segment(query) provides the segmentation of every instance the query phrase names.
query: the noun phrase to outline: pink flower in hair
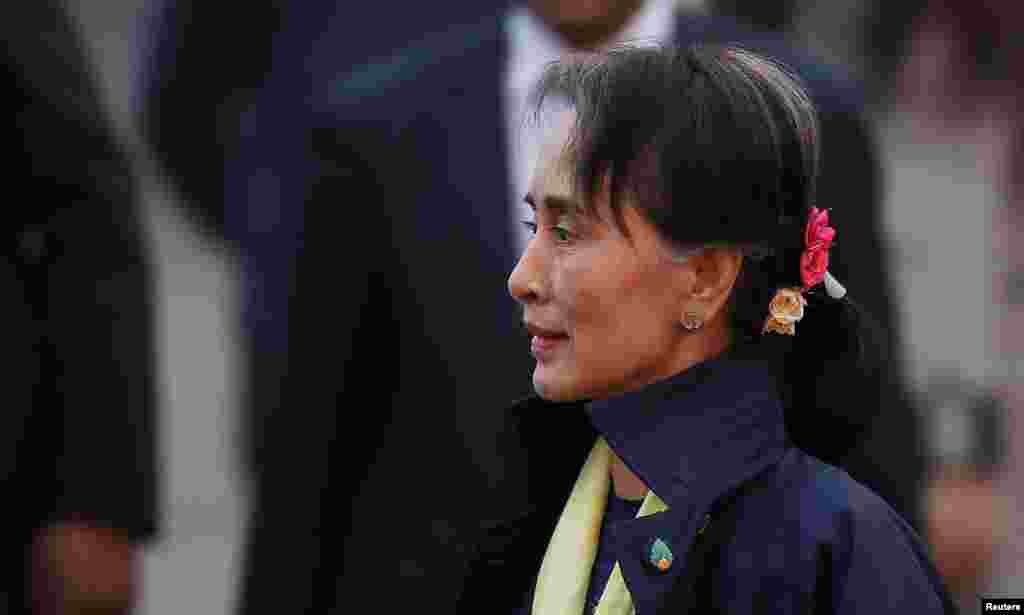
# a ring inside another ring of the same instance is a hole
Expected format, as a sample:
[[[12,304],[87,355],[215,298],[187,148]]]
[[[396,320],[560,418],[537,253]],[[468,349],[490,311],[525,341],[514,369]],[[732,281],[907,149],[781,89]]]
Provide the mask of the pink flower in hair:
[[[808,216],[808,220],[805,232],[805,249],[801,256],[801,274],[804,292],[823,282],[829,265],[829,251],[836,234],[836,230],[828,225],[828,211],[812,207]]]

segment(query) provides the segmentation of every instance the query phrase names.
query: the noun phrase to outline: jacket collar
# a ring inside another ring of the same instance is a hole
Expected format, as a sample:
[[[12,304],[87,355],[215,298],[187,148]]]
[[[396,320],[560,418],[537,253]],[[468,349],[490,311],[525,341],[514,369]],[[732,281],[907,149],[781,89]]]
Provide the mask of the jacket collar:
[[[764,364],[731,356],[724,356],[701,363],[673,377],[634,392],[605,399],[562,404],[547,402],[534,395],[514,406],[532,465],[539,465],[531,477],[541,486],[535,490],[552,507],[543,517],[559,512],[596,434],[602,434],[620,457],[669,506],[669,510],[645,517],[612,524],[605,530],[638,612],[656,613],[684,569],[702,563],[687,560],[696,535],[710,517],[713,524],[717,503],[741,484],[777,464],[790,446],[785,432],[783,409],[772,372]],[[676,559],[668,571],[661,573],[648,566],[648,551],[655,538],[668,544]],[[542,550],[528,564],[535,572]],[[537,525],[550,532],[549,522]]]
[[[725,355],[696,365],[679,374],[636,391],[604,399],[565,403],[548,402],[533,394],[517,402],[511,410],[517,421],[524,445],[533,454],[574,458],[587,451],[597,433],[603,435],[617,454],[670,508],[710,506],[714,501],[777,460],[789,445],[785,431],[783,407],[772,372],[758,361]]]
[[[783,410],[773,374],[755,361],[722,357],[701,363],[675,376],[638,391],[587,403],[587,409],[591,423],[629,467],[672,508],[687,506],[707,506],[780,457],[786,445]]]

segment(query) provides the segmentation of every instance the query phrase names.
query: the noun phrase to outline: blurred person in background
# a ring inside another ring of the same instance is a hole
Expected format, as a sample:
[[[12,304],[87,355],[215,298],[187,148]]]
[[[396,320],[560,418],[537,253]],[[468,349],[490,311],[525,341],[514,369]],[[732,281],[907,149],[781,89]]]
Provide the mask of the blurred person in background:
[[[1024,273],[1024,208],[1021,204],[1024,184],[1024,78],[1022,49],[1016,40],[1024,23],[1024,4],[992,0],[924,0],[904,4],[875,2],[867,22],[881,27],[865,32],[866,66],[878,74],[879,91],[887,93],[885,101],[900,123],[913,127],[909,140],[939,149],[948,144],[970,162],[970,169],[983,188],[966,198],[928,203],[932,209],[974,207],[978,216],[986,218],[991,274],[991,333],[990,405],[1005,407],[1006,449],[1002,464],[977,468],[970,455],[941,455],[932,471],[936,477],[928,491],[929,533],[939,567],[970,609],[974,594],[1024,596],[1024,527],[1020,522],[1024,492],[1021,487],[1024,470],[1019,442],[1024,434],[1024,391],[1018,368],[1024,347],[1021,319],[1024,314]],[[963,177],[932,172],[940,193],[951,192]],[[968,426],[985,414],[976,409]],[[943,420],[942,404],[937,405],[936,421]],[[890,41],[873,48],[885,32]],[[971,440],[972,428],[961,439]],[[996,201],[991,209],[985,200]]]
[[[242,305],[244,372],[243,461],[249,477],[255,474],[262,419],[276,404],[278,383],[286,366],[288,285],[302,221],[302,208],[281,199],[302,166],[277,155],[301,147],[302,133],[293,128],[307,111],[308,95],[325,70],[333,74],[392,51],[430,33],[495,10],[497,1],[459,1],[440,4],[414,3],[402,7],[403,18],[382,27],[393,9],[390,5],[311,0],[296,4],[270,0],[247,4],[243,21],[234,5],[188,0],[146,0],[142,25],[141,67],[133,92],[143,138],[200,234],[220,241],[240,259],[243,272]],[[230,44],[225,44],[225,32],[231,32]]]
[[[954,372],[937,375],[927,390],[929,407],[932,414],[929,453],[930,483],[925,497],[928,513],[927,536],[931,543],[934,556],[941,572],[961,602],[963,612],[971,612],[976,606],[976,594],[991,588],[989,581],[994,571],[996,551],[1008,528],[1007,510],[998,483],[1005,470],[1006,434],[1005,429],[1006,407],[1000,393],[966,382]]]
[[[4,4],[0,10],[4,119],[2,146],[8,151],[6,181],[9,226],[0,271],[5,291],[0,307],[7,332],[4,347],[7,356],[0,452],[0,477],[7,509],[1,549],[8,564],[0,608],[5,613],[73,614],[82,613],[125,614],[138,600],[142,548],[154,538],[157,527],[154,419],[152,274],[137,205],[134,175],[102,106],[79,34],[60,3],[45,0],[26,4]]]
[[[522,128],[527,90],[545,64],[566,54],[625,41],[736,42],[779,58],[804,78],[821,112],[823,157],[818,203],[864,242],[836,245],[835,262],[853,292],[881,316],[883,340],[893,329],[888,300],[887,275],[875,231],[879,194],[878,160],[854,84],[789,47],[777,34],[699,13],[715,7],[652,0],[621,2],[529,2],[467,25],[429,34],[391,57],[353,70],[344,61],[333,71],[328,48],[297,39],[274,76],[317,66],[300,77],[303,88],[266,84],[268,104],[244,117],[238,159],[228,167],[229,203],[252,204],[239,243],[252,319],[254,355],[274,352],[276,367],[253,383],[256,423],[253,441],[255,501],[241,608],[245,612],[319,612],[370,602],[398,610],[449,607],[459,587],[463,547],[479,524],[522,508],[530,462],[500,415],[487,412],[496,397],[511,399],[528,392],[531,361],[512,328],[518,312],[502,283],[528,238],[518,223],[527,212],[522,200],[535,142]],[[786,417],[798,443],[870,485],[915,523],[923,454],[898,367],[875,374],[827,413]],[[288,275],[268,276],[271,265]]]
[[[305,179],[304,159],[290,160],[286,156],[303,146],[305,135],[294,126],[302,125],[309,93],[326,70],[332,75],[420,38],[495,10],[499,2],[455,2],[402,6],[402,18],[382,28],[394,7],[373,3],[351,4],[324,0],[299,3],[257,2],[246,6],[244,20],[234,5],[186,0],[152,0],[148,5],[143,31],[142,70],[134,89],[143,137],[163,168],[197,230],[209,237],[228,240],[227,247],[237,251],[243,270],[243,321],[246,364],[243,424],[246,432],[243,454],[248,477],[260,480],[266,463],[263,442],[264,417],[279,408],[279,383],[288,365],[286,360],[288,291],[302,217],[300,202],[284,200],[282,194],[294,194],[290,181]],[[281,587],[289,587],[296,577],[268,560],[282,578]],[[289,612],[313,597],[301,594],[284,609]],[[273,456],[271,465],[287,465],[286,458]],[[310,574],[301,561],[296,574]]]

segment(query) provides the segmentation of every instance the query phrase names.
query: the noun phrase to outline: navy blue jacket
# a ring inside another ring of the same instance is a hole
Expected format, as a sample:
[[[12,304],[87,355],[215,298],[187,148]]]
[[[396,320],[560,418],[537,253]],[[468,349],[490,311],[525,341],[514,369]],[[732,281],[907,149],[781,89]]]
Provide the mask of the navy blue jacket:
[[[528,613],[536,576],[552,530],[595,436],[601,433],[615,452],[670,508],[664,512],[610,525],[606,531],[639,615],[686,612],[685,601],[697,612],[760,613],[954,613],[945,588],[913,528],[882,499],[842,471],[793,447],[786,435],[781,404],[772,374],[757,362],[720,357],[639,391],[597,401],[556,405],[533,395],[510,409],[531,458],[532,511],[488,528],[479,540],[457,613]],[[712,554],[696,557],[691,552],[699,531],[707,537],[725,515],[720,503],[740,486],[748,486],[729,511],[734,523]],[[664,573],[648,564],[648,548],[657,537],[666,542],[677,558]],[[698,570],[697,592],[687,592],[682,581]]]

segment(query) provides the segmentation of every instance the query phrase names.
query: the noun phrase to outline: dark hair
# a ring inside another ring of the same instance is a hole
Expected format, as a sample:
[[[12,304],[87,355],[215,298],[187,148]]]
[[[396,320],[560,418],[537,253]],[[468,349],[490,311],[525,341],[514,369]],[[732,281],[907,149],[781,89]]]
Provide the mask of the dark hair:
[[[818,408],[828,388],[844,383],[854,369],[869,369],[864,320],[859,309],[847,299],[833,300],[819,287],[807,293],[808,307],[793,336],[762,333],[770,301],[779,287],[801,287],[800,261],[808,212],[813,204],[819,154],[817,115],[799,79],[780,64],[735,46],[696,45],[685,48],[669,46],[621,47],[556,63],[548,67],[535,91],[534,104],[538,114],[548,98],[564,98],[577,114],[569,147],[576,166],[576,178],[585,209],[594,214],[596,194],[607,184],[615,224],[624,231],[620,199],[625,191],[635,196],[636,207],[671,245],[721,245],[742,246],[746,258],[729,303],[735,353],[757,356],[779,366],[786,407]]]

